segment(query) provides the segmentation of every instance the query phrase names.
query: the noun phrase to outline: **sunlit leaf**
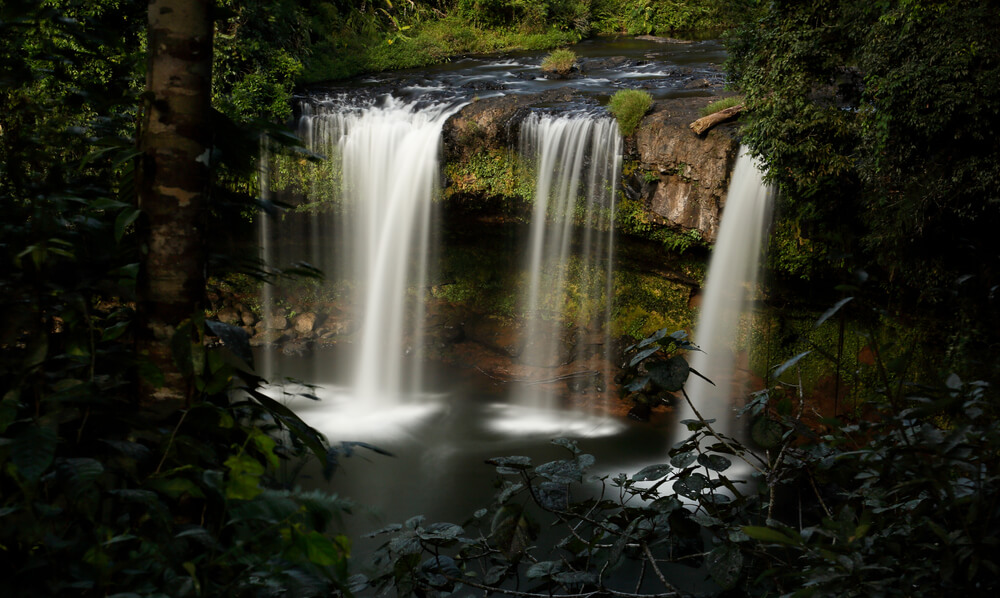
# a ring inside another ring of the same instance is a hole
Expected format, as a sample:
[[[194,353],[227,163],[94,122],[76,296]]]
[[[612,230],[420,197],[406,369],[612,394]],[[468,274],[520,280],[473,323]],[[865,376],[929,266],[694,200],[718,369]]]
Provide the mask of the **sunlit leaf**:
[[[797,545],[802,543],[800,536],[791,536],[786,534],[781,531],[768,527],[756,526],[745,526],[741,528],[743,532],[752,539],[767,543],[774,543],[790,545]]]
[[[633,481],[651,481],[660,479],[669,474],[672,469],[671,465],[667,464],[648,465],[632,476]]]
[[[830,308],[825,311],[815,323],[815,327],[817,328],[840,310],[846,304],[855,298],[851,296],[840,300]]]
[[[797,363],[803,358],[811,353],[811,351],[805,351],[795,356],[776,367],[774,372],[772,375],[774,379],[778,379],[782,374]]]

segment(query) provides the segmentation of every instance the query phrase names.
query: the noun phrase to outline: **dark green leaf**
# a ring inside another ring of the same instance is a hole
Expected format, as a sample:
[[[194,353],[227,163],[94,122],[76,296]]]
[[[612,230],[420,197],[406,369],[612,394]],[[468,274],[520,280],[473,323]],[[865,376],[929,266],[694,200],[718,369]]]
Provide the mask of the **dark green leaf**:
[[[785,429],[781,424],[765,416],[761,416],[755,421],[751,428],[751,436],[754,442],[762,448],[767,449],[776,447],[781,443]]]
[[[451,523],[440,522],[431,524],[425,528],[416,530],[416,535],[421,539],[437,545],[453,541],[459,538],[464,531],[462,527]]]
[[[683,469],[696,461],[698,454],[697,452],[692,450],[677,454],[670,459],[670,465],[678,469]]]
[[[56,431],[50,428],[36,425],[31,425],[15,438],[12,444],[10,457],[17,470],[18,474],[29,481],[35,481],[47,470],[54,460],[58,439]]]
[[[625,386],[625,390],[632,392],[637,392],[643,390],[646,386],[650,380],[650,376],[643,376],[635,379]]]
[[[646,368],[653,383],[663,390],[670,392],[676,392],[681,390],[689,375],[690,369],[685,359],[681,355],[676,355],[665,361],[647,364]]]
[[[523,456],[510,456],[506,457],[499,457],[487,459],[485,463],[496,466],[498,473],[505,475],[511,475],[516,474],[531,467],[531,462],[530,458]]]
[[[114,227],[116,241],[120,242],[122,239],[128,226],[135,222],[136,219],[140,216],[141,212],[138,208],[128,208],[119,213],[116,219]]]
[[[703,475],[699,473],[693,473],[676,481],[672,487],[674,491],[683,496],[690,499],[697,499],[708,485],[708,479]]]
[[[658,341],[666,336],[667,336],[667,328],[663,328],[656,331],[656,332],[637,343],[634,347],[641,349],[649,345]]]
[[[497,501],[498,503],[503,504],[507,502],[510,498],[525,487],[523,483],[519,482],[515,483],[505,482],[500,493],[498,494]]]
[[[743,554],[735,544],[725,544],[714,549],[707,555],[706,564],[709,572],[714,581],[724,589],[732,589],[739,579],[743,563]]]
[[[553,482],[566,484],[577,482],[582,482],[583,472],[577,461],[562,460],[542,464],[536,468],[535,472],[541,476]]]
[[[551,577],[555,573],[561,571],[563,567],[563,563],[560,561],[541,561],[531,565],[526,572],[526,577],[529,579],[543,579]]]
[[[646,349],[642,351],[632,358],[628,364],[628,368],[634,367],[641,362],[652,355],[660,351],[660,347],[651,347],[653,348]]]
[[[713,471],[724,471],[729,468],[732,464],[730,460],[723,456],[715,454],[700,454],[697,459],[699,464]]]
[[[636,518],[631,520],[626,528],[616,539],[609,554],[608,562],[613,566],[617,564],[621,557],[628,543],[632,541],[635,530],[639,523],[640,519]]]
[[[674,496],[665,496],[654,501],[651,505],[652,508],[658,512],[664,514],[668,514],[683,508],[683,503]]]
[[[578,446],[577,441],[564,438],[555,438],[551,442],[556,445],[565,448],[570,451],[575,455],[577,455],[581,452]]]
[[[530,545],[537,535],[537,525],[529,519],[521,506],[516,504],[508,504],[498,509],[492,521],[490,537],[493,543],[508,560],[518,560],[523,553]]]
[[[250,337],[248,333],[240,327],[213,320],[206,320],[206,326],[208,330],[222,341],[223,345],[227,348],[248,367],[251,372],[254,368],[254,361],[252,351],[249,343]]]
[[[535,498],[542,507],[550,510],[561,511],[567,510],[569,506],[569,492],[566,484],[551,482],[544,482],[535,487]]]
[[[389,549],[396,554],[405,555],[418,554],[422,551],[422,547],[418,538],[410,532],[406,534],[392,538],[389,543]]]

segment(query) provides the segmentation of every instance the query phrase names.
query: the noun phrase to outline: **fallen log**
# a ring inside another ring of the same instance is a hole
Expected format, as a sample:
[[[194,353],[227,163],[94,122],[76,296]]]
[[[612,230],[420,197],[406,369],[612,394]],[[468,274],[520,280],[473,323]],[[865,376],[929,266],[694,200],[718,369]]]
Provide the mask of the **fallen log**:
[[[743,110],[744,106],[742,103],[719,111],[704,117],[698,119],[690,124],[689,126],[696,134],[701,135],[720,123],[725,122],[734,118]]]

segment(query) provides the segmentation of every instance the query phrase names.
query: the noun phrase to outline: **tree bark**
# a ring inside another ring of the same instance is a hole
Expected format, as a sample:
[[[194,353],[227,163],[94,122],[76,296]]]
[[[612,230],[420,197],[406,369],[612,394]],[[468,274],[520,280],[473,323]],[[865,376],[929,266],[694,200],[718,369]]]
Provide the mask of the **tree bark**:
[[[744,108],[744,104],[739,105],[724,109],[704,117],[698,119],[690,124],[689,126],[696,134],[701,135],[720,123],[727,121],[737,116]]]
[[[210,115],[213,32],[210,0],[150,0],[148,7],[148,56],[144,119],[140,139],[141,161],[138,199],[142,217],[139,227],[141,258],[137,292],[137,308],[139,316],[138,347],[140,359],[146,359],[162,373],[162,384],[147,374],[140,382],[140,402],[147,406],[161,401],[189,401],[193,391],[191,359],[176,360],[171,346],[198,342],[197,332],[192,329],[190,338],[173,340],[182,324],[204,308],[206,254],[204,237],[210,176],[209,161],[211,142]]]

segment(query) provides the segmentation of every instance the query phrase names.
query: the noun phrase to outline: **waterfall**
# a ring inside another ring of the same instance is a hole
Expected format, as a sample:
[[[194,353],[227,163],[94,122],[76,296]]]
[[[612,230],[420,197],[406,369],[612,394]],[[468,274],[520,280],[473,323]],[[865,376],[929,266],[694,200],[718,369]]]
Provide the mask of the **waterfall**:
[[[714,382],[714,387],[693,374],[688,380],[685,389],[693,405],[705,419],[715,419],[714,428],[718,433],[731,434],[734,430],[734,410],[730,399],[740,391],[734,389],[735,346],[742,318],[746,312],[756,288],[764,232],[770,221],[773,188],[763,182],[763,174],[743,146],[734,168],[715,246],[711,258],[697,324],[694,330],[694,340],[703,352],[692,352],[690,366]],[[696,417],[687,403],[681,402],[678,421]]]
[[[557,368],[565,363],[568,350],[579,354],[596,348],[608,363],[607,325],[612,305],[614,189],[621,163],[621,139],[614,119],[583,114],[555,116],[533,113],[521,125],[520,154],[534,165],[537,173],[535,199],[528,241],[527,276],[522,302],[525,319],[521,362],[540,369],[535,381],[577,374],[560,372]],[[525,387],[519,402],[535,407],[553,407],[551,394],[540,384]],[[610,373],[605,365],[601,368],[599,386],[606,384]],[[595,334],[602,335],[599,341],[592,340]]]
[[[427,278],[436,250],[433,237],[435,197],[439,194],[439,156],[442,125],[458,106],[407,104],[389,97],[379,104],[361,108],[338,105],[304,105],[298,132],[307,148],[332,160],[328,180],[314,181],[311,195],[333,194],[310,217],[302,235],[311,239],[308,258],[325,271],[329,280],[347,281],[345,293],[358,327],[350,395],[370,405],[397,404],[420,390],[424,297]],[[332,237],[332,242],[320,243],[319,236]]]
[[[269,264],[274,262],[274,251],[272,247],[271,237],[273,227],[270,214],[262,209],[258,216],[258,258],[263,269],[266,269]],[[261,200],[265,202],[271,201],[270,176],[270,167],[268,160],[270,153],[266,137],[261,137],[258,164],[258,179]],[[271,284],[262,284],[260,298],[263,311],[262,316],[266,319],[272,316],[270,309],[273,304],[273,290]],[[274,357],[270,351],[264,351],[259,368],[260,374],[265,380],[270,380],[274,375]]]

